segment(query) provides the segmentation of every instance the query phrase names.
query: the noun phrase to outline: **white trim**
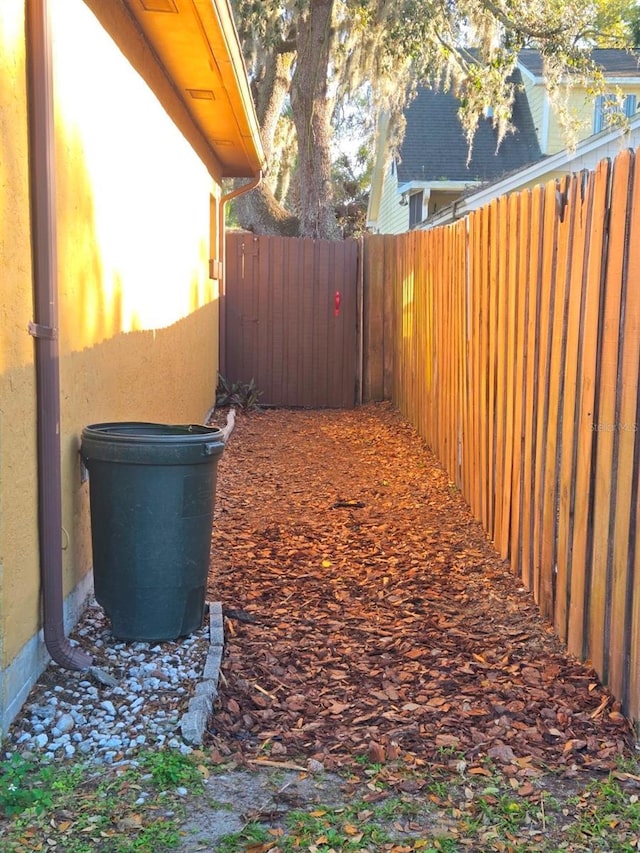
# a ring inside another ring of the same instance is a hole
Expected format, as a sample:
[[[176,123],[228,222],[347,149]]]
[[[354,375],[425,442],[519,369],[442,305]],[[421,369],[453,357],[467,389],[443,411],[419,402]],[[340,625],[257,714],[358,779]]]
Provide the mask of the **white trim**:
[[[375,164],[373,171],[367,210],[367,226],[373,228],[377,226],[380,214],[380,207],[388,163],[385,155],[386,151],[389,123],[389,117],[386,113],[381,115],[378,122],[376,143]]]
[[[535,85],[539,85],[544,83],[544,77],[538,76],[532,72],[523,64],[519,61],[516,61],[516,66],[524,76],[525,76]]]
[[[608,76],[606,70],[603,70],[603,75],[605,82],[617,85],[631,85],[640,83],[640,71],[637,75],[631,73],[627,76],[618,77]],[[521,61],[517,61],[516,65],[520,72],[525,76],[535,85],[545,85],[547,76],[535,74],[526,67]],[[565,76],[560,79],[560,84],[563,85],[573,82],[571,76]]]
[[[0,739],[4,735],[24,704],[32,687],[49,664],[51,659],[45,646],[42,628],[23,647],[6,669],[0,671]],[[64,601],[64,626],[66,634],[76,625],[86,605],[87,600],[93,592],[93,572],[89,571]]]
[[[542,125],[540,133],[540,148],[542,152],[546,154],[548,150],[549,140],[550,116],[551,106],[548,92],[545,90],[544,95],[542,115]]]
[[[605,73],[604,79],[608,85],[610,82],[611,84],[624,86],[625,85],[636,85],[640,84],[640,75],[635,75],[624,77],[608,77]]]
[[[480,185],[481,181],[467,180],[436,180],[434,181],[410,181],[398,186],[398,194],[404,195],[421,190],[425,191],[450,190],[454,191],[461,190]]]

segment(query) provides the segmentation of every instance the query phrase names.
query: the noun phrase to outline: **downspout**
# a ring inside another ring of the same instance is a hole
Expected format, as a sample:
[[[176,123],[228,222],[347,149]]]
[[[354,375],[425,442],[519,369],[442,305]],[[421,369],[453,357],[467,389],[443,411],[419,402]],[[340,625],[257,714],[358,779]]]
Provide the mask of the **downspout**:
[[[57,301],[57,273],[52,61],[50,27],[47,0],[26,0],[27,77],[28,93],[32,252],[34,289],[34,320],[29,325],[29,332],[34,337],[37,399],[38,509],[40,568],[43,603],[43,624],[45,644],[53,660],[68,670],[86,670],[92,665],[92,658],[79,649],[71,646],[64,632],[62,570],[62,516],[60,438],[60,393]]]
[[[227,202],[256,188],[262,182],[263,174],[261,170],[255,179],[221,196],[218,209],[218,226],[219,232],[218,239],[219,247],[218,251],[222,266],[222,273],[220,281],[219,336],[219,372],[224,375],[226,368],[226,258],[225,225],[225,210]]]

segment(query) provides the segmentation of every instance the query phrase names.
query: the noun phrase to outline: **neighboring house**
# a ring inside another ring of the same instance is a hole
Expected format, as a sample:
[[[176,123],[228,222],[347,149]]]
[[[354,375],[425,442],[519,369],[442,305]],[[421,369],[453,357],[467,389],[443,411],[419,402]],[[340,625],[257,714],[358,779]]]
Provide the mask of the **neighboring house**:
[[[218,362],[218,319],[223,265],[223,177],[259,179],[264,157],[229,0],[4,0],[0,4],[0,197],[2,201],[0,251],[0,736],[14,717],[51,655],[76,658],[64,634],[76,622],[92,585],[88,485],[83,480],[78,450],[83,426],[106,421],[202,422],[214,400]],[[43,576],[53,591],[48,608],[42,604]],[[42,472],[54,472],[53,484]]]
[[[580,122],[579,141],[607,128],[612,114],[621,111],[631,118],[640,104],[640,53],[616,49],[595,49],[591,55],[594,61],[600,69],[610,90],[606,94],[595,96],[589,93],[584,86],[576,86],[571,89],[567,106],[576,116]],[[518,65],[536,129],[541,150],[546,155],[557,153],[566,147],[566,141],[546,89],[540,54],[534,50],[524,50],[519,53]],[[622,102],[617,99],[620,94]]]
[[[491,125],[490,117],[481,118],[474,142],[471,162],[467,165],[467,146],[457,114],[459,103],[452,94],[422,89],[406,111],[406,133],[397,159],[389,159],[387,148],[388,127],[381,123],[369,203],[368,226],[376,233],[401,233],[423,222],[430,223],[439,213],[476,189],[530,167],[535,173],[534,182],[544,182],[554,176],[552,172],[546,177],[545,157],[563,152],[565,145],[560,127],[545,88],[540,55],[537,51],[525,50],[520,53],[514,79],[517,86],[513,109],[514,133],[508,135],[497,150],[497,134]],[[571,90],[568,107],[581,123],[580,140],[601,133],[609,134],[612,114],[622,112],[632,119],[640,102],[640,72],[637,55],[621,50],[594,50],[593,55],[611,89],[610,93],[596,97],[589,94],[584,86],[577,86]],[[562,167],[559,160],[549,166],[565,174],[573,169],[568,155]]]
[[[577,145],[574,150],[564,149],[524,168],[475,190],[469,190],[448,206],[440,210],[417,227],[425,230],[442,225],[449,224],[470,212],[490,203],[493,199],[529,188],[577,172],[594,170],[600,161],[608,158],[613,161],[623,148],[640,148],[640,113],[630,120],[628,127],[623,131],[617,127],[606,129],[588,137]]]

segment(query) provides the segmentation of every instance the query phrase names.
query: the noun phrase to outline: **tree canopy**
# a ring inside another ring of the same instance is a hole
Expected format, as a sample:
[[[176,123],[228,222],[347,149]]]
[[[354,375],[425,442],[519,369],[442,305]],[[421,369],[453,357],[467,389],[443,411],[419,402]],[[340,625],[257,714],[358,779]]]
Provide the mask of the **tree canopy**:
[[[601,75],[588,56],[593,46],[621,47],[632,44],[639,28],[636,0],[232,0],[270,170],[259,188],[237,200],[237,213],[241,226],[260,232],[336,239],[342,235],[335,208],[336,187],[343,207],[359,196],[367,146],[361,144],[373,139],[379,116],[387,114],[393,132],[390,145],[398,144],[403,133],[402,112],[419,84],[427,83],[453,89],[461,102],[460,117],[470,145],[480,116],[490,106],[500,136],[508,132],[514,91],[509,78],[521,49],[532,46],[541,52],[549,94],[568,128],[570,121],[562,102],[568,76],[575,81],[591,80],[596,91]],[[339,130],[351,140],[359,166],[349,156],[333,157],[332,145]]]

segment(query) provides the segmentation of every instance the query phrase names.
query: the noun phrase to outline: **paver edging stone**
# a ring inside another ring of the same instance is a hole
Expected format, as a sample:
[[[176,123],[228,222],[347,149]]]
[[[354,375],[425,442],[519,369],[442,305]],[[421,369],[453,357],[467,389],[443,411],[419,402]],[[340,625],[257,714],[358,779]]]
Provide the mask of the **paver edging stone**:
[[[209,606],[209,648],[205,661],[202,680],[196,684],[194,696],[190,699],[188,709],[181,718],[180,725],[183,740],[190,745],[198,745],[202,744],[204,733],[217,693],[217,688],[220,672],[224,639],[223,619],[221,602],[210,602]]]

